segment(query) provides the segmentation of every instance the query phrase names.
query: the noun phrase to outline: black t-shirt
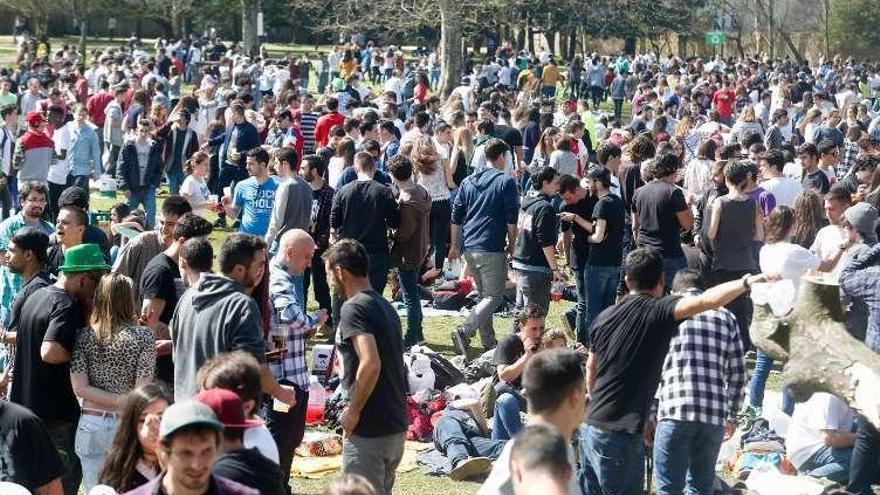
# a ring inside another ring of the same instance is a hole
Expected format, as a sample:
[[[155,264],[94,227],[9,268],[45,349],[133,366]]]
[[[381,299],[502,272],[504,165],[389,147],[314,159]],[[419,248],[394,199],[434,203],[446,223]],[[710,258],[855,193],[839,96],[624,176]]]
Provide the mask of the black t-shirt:
[[[43,423],[39,418],[22,406],[5,401],[0,401],[0,481],[16,483],[33,492],[38,488],[61,476],[63,471],[60,458],[54,444]]]
[[[399,225],[399,208],[390,188],[374,180],[364,181],[359,180],[348,184],[338,190],[333,199],[331,214],[331,227],[336,228],[340,239],[350,238],[360,241],[368,252],[388,252],[388,242],[387,229]]]
[[[46,272],[41,271],[35,275],[32,279],[25,283],[20,292],[14,298],[11,312],[10,323],[8,327],[9,331],[17,331],[21,318],[21,311],[24,303],[33,292],[40,288],[50,285],[49,276]]]
[[[674,309],[679,297],[671,296],[658,299],[647,295],[630,295],[614,306],[608,308],[599,314],[591,329],[591,350],[595,353],[597,361],[596,378],[587,412],[588,423],[612,431],[641,432],[650,402],[659,383],[663,364],[671,338],[677,331],[677,323],[674,318]]]
[[[525,354],[524,344],[521,338],[516,334],[511,334],[499,341],[493,356],[493,364],[498,365],[513,365],[519,358]],[[517,388],[521,388],[521,376],[509,384]]]
[[[286,479],[283,475],[280,466],[264,456],[255,448],[242,448],[227,452],[217,459],[212,469],[213,474],[242,484],[258,490],[261,495],[283,495],[288,492],[285,488]]]
[[[52,281],[57,280],[58,273],[60,266],[62,266],[64,262],[64,253],[60,244],[54,244],[49,246],[47,253],[47,259],[44,265],[44,269],[49,275]]]
[[[496,136],[504,141],[512,150],[516,147],[523,146],[523,138],[521,132],[513,126],[503,125],[496,125]]]
[[[830,190],[830,183],[826,174],[820,170],[804,175],[802,179],[802,185],[804,189],[814,189],[824,195]]]
[[[378,380],[361,413],[360,421],[353,433],[363,437],[380,437],[404,432],[407,428],[408,418],[406,411],[406,395],[407,379],[402,357],[402,334],[399,317],[391,305],[373,289],[356,294],[344,303],[341,309],[336,344],[342,358],[344,369],[341,384],[347,394],[353,385],[359,363],[359,359],[354,349],[351,338],[359,334],[369,334],[374,337],[382,366]]]
[[[145,299],[163,299],[165,303],[162,313],[159,317],[159,321],[165,324],[169,324],[173,315],[179,299],[183,292],[184,287],[177,263],[164,253],[159,253],[150,260],[145,267],[142,275],[139,288],[141,296]],[[157,356],[155,376],[166,383],[173,383],[174,369],[172,355]]]
[[[595,266],[620,266],[622,262],[623,235],[625,227],[625,210],[623,202],[618,196],[609,193],[597,201],[592,214],[593,219],[604,219],[606,223],[605,238],[601,243],[590,245],[588,264]]]
[[[688,209],[682,190],[674,185],[662,180],[655,180],[636,190],[633,201],[633,208],[638,214],[639,223],[638,236],[638,244],[642,247],[653,247],[659,250],[662,256],[667,259],[684,257],[681,247],[680,234],[681,227],[675,214]]]
[[[68,352],[72,352],[78,330],[85,327],[83,312],[77,303],[63,290],[54,286],[48,286],[35,291],[23,304],[18,331],[11,400],[28,408],[45,422],[56,420],[74,423],[79,419],[79,404],[71,388],[69,363],[51,364],[42,360],[40,349],[43,342],[55,342],[63,346]]]
[[[571,250],[571,268],[574,270],[581,270],[585,268],[591,247],[588,240],[590,233],[574,222],[560,222],[562,232],[572,231],[573,235]],[[588,195],[573,205],[564,204],[560,211],[567,212],[575,214],[587,220],[591,219],[598,199],[593,195]]]

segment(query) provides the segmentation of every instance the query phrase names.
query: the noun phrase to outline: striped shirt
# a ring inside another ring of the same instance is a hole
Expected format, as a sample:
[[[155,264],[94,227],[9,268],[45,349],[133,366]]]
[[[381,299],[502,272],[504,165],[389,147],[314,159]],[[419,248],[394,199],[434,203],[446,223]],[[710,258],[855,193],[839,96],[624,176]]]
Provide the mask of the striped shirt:
[[[680,323],[678,333],[672,338],[664,364],[658,394],[659,399],[657,420],[668,419],[721,426],[728,420],[734,419],[742,404],[746,379],[746,371],[743,347],[736,318],[728,309],[721,309],[706,311]],[[697,296],[700,291],[690,290],[684,296]]]
[[[315,132],[315,128],[319,115],[314,112],[301,112],[300,117],[301,121],[300,126],[300,130],[303,137],[304,144],[303,149],[303,154],[312,154],[316,151]]]

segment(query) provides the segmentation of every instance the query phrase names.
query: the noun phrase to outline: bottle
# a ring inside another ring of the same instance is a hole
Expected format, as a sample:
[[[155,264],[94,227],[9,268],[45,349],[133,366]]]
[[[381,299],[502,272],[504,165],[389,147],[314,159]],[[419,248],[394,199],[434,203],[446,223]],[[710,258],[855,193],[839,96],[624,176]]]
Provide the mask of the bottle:
[[[556,302],[561,301],[565,287],[564,283],[557,281],[552,283],[551,290],[551,301]]]
[[[322,424],[324,421],[324,409],[326,398],[326,392],[324,388],[318,381],[318,377],[314,375],[310,375],[310,381],[308,390],[309,394],[306,417],[306,424],[313,425]]]

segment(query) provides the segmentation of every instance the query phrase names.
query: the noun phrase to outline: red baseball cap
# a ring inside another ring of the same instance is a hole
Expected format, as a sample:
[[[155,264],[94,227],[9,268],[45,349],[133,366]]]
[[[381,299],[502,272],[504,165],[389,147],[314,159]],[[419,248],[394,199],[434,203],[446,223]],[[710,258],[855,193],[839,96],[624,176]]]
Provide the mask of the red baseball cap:
[[[42,123],[45,119],[42,113],[37,111],[32,111],[27,114],[26,119],[27,124],[32,127],[36,127]]]
[[[246,419],[244,413],[242,399],[234,392],[226,389],[218,388],[212,388],[201,392],[193,398],[211,408],[219,421],[225,428],[249,428],[263,425],[262,420],[252,419]]]

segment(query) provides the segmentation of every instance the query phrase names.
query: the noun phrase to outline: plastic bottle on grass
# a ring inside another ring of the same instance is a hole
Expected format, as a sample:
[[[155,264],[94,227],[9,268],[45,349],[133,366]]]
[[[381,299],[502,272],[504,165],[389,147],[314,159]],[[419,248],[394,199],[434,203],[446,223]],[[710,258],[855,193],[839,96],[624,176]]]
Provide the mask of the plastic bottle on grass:
[[[326,398],[326,391],[320,383],[316,375],[310,375],[309,394],[306,417],[306,424],[311,425],[320,424],[324,422],[324,410]]]

